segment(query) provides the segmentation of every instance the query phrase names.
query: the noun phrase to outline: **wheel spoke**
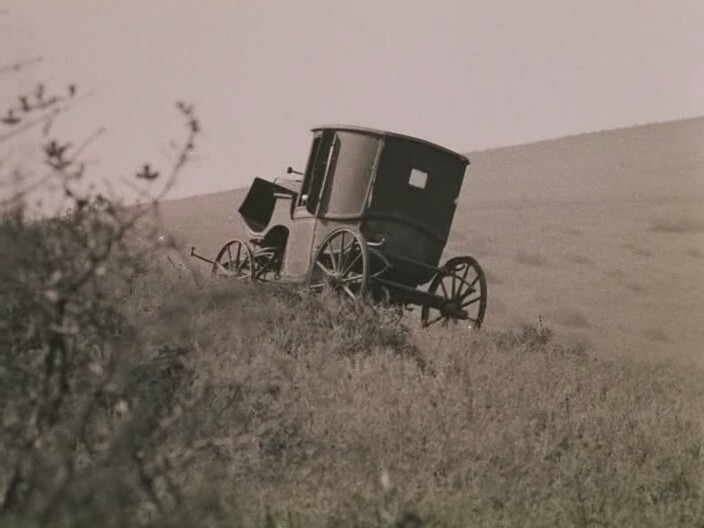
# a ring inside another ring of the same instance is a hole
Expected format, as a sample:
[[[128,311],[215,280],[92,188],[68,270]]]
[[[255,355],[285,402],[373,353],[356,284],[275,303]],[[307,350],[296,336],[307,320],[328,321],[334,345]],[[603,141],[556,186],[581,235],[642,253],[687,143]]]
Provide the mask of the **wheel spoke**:
[[[325,272],[326,274],[331,275],[334,273],[333,271],[328,268],[318,259],[317,261],[316,259],[315,265],[317,266]]]
[[[333,247],[331,242],[330,250],[331,248],[331,259],[333,266],[333,272],[338,273],[340,269],[341,263],[342,254],[338,250],[338,249]]]
[[[231,244],[227,244],[228,262],[228,268],[232,268],[233,259],[232,256],[231,247],[232,245]]]
[[[478,272],[477,275],[470,285],[471,286],[473,287],[476,283],[480,280],[481,276]]]
[[[331,270],[335,270],[335,259],[333,250],[331,245],[329,241],[325,245],[325,247],[321,250],[320,254],[320,258],[321,258],[325,255],[327,255],[329,259],[329,263],[331,266]]]
[[[344,285],[343,283],[342,288],[353,300],[354,298],[355,300],[356,296],[349,287],[345,284]]]
[[[428,326],[445,318],[447,317],[441,312],[440,311],[440,315],[439,315],[433,319],[429,320],[426,324]]]
[[[346,232],[342,231],[340,239],[340,244],[339,263],[338,261],[339,266],[336,271],[340,272],[343,270],[346,259],[345,244],[345,240]]]
[[[219,270],[225,275],[231,275],[231,273],[228,268],[227,268],[222,264],[220,262],[216,262],[216,264]]]
[[[237,274],[240,275],[244,272],[246,273],[246,270],[251,270],[251,268],[248,257],[246,255],[245,257],[238,260],[237,267]]]
[[[440,285],[443,291],[444,295],[446,299],[450,298],[448,294],[447,290],[444,284],[444,278],[440,281]]]
[[[342,263],[342,253],[341,244],[344,233],[341,233],[340,235],[330,240],[329,244],[330,250],[334,257],[332,260],[333,264],[333,270],[336,274],[340,271]]]
[[[344,277],[341,280],[340,278],[341,282],[347,284],[361,281],[363,279],[363,275],[359,274],[358,274],[354,276]]]
[[[342,268],[343,253],[341,251],[336,254],[336,264],[334,268],[334,272],[335,274],[339,274]]]
[[[465,264],[464,267],[464,271],[462,279],[463,282],[466,281],[467,276],[470,268],[470,265],[469,264]]]
[[[344,275],[344,271],[346,267],[347,260],[349,260],[349,256],[347,252],[343,250],[341,250],[340,255],[338,272],[338,276],[342,277]]]
[[[362,254],[361,252],[357,252],[356,256],[355,257],[350,264],[347,265],[342,273],[343,278],[348,273],[357,262],[361,256]]]
[[[481,300],[482,297],[480,296],[478,297],[476,297],[466,302],[464,302],[461,304],[461,308],[464,308]]]
[[[458,301],[462,301],[465,299],[475,291],[475,289],[470,287],[465,283],[460,283],[457,293],[454,299]]]

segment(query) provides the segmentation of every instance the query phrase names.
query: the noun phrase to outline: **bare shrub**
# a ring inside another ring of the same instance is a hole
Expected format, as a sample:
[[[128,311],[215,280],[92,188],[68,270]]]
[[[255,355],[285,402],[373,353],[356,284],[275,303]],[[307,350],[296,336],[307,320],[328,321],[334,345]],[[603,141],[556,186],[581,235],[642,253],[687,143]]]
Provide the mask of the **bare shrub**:
[[[144,254],[155,246],[150,228],[158,215],[158,200],[172,185],[194,147],[198,124],[191,108],[179,102],[178,108],[186,120],[187,134],[177,158],[155,195],[134,184],[144,203],[130,208],[82,183],[85,167],[79,157],[87,141],[77,147],[49,136],[52,120],[72,106],[77,90],[70,84],[66,94],[52,95],[41,83],[33,93],[19,95],[17,105],[6,109],[0,144],[6,144],[34,127],[44,127],[44,175],[33,182],[17,181],[3,172],[3,186],[12,192],[4,201],[0,230],[0,318],[3,322],[0,364],[0,413],[2,417],[0,451],[0,518],[5,525],[124,525],[150,509],[162,514],[179,503],[179,491],[171,485],[157,448],[164,440],[163,420],[175,411],[169,398],[184,379],[178,376],[179,355],[164,345],[153,358],[142,349],[135,326],[127,319],[120,298],[146,270]],[[32,193],[50,185],[58,191],[55,213],[38,217],[29,208]],[[169,366],[164,384],[145,383],[141,372],[160,371]],[[138,179],[154,180],[160,175],[146,166],[136,174]]]

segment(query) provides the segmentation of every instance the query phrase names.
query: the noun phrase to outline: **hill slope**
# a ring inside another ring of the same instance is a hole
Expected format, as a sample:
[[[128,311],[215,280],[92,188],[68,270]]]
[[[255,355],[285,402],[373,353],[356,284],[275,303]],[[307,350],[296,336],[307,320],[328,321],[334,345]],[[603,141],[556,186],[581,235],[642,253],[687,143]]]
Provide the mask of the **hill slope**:
[[[636,354],[701,361],[704,331],[704,117],[602,132],[468,154],[471,161],[446,253],[475,255],[488,273],[490,290],[487,326],[495,328],[520,322],[535,323],[539,316],[559,333],[590,345],[596,352]],[[163,210],[166,226],[192,245],[211,255],[226,239],[242,233],[235,210],[245,193],[244,189],[167,202]]]

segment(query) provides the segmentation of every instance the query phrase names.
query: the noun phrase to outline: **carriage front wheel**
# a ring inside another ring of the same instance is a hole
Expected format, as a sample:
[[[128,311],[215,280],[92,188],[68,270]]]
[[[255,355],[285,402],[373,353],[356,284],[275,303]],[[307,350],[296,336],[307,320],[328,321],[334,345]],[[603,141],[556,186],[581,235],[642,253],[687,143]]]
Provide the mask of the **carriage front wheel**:
[[[242,280],[250,280],[254,277],[255,269],[255,262],[253,257],[253,253],[250,247],[245,241],[239,239],[235,239],[226,243],[219,252],[213,263],[212,274],[215,276],[236,278]]]
[[[311,289],[320,291],[327,286],[331,287],[336,292],[344,294],[353,299],[363,298],[366,293],[369,280],[369,257],[367,245],[362,235],[350,228],[339,228],[327,235],[315,253],[308,276],[308,284]]]
[[[421,312],[421,318],[423,326],[428,326],[437,322],[462,321],[467,321],[472,328],[480,328],[483,321],[487,304],[487,285],[484,273],[476,260],[468,255],[450,259],[436,274],[431,283],[428,292],[443,299],[433,306],[427,304],[423,305]]]

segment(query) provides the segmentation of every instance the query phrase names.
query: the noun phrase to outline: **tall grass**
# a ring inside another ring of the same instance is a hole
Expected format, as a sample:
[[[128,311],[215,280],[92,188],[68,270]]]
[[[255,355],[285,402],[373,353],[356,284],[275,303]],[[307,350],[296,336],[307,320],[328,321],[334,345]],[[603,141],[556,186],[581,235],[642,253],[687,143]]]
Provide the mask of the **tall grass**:
[[[700,394],[696,375],[677,368],[625,359],[609,361],[592,359],[580,348],[561,345],[543,325],[502,332],[469,333],[458,327],[419,329],[391,309],[351,304],[327,294],[316,296],[295,288],[201,280],[200,285],[167,269],[152,268],[129,287],[112,292],[112,304],[135,334],[129,338],[139,352],[131,355],[121,385],[125,403],[110,454],[97,465],[87,461],[63,496],[68,508],[55,518],[74,526],[99,522],[115,525],[240,526],[700,526],[704,520],[704,460]],[[149,494],[132,480],[124,454],[136,449],[148,462]]]
[[[190,329],[194,369],[216,387],[200,413],[202,423],[218,421],[207,434],[227,439],[229,451],[215,462],[224,472],[221,489],[233,490],[229,502],[244,519],[256,519],[265,509],[279,524],[384,526],[412,514],[437,526],[512,526],[695,525],[704,519],[702,434],[696,378],[676,369],[625,360],[596,361],[580,350],[555,343],[549,330],[541,326],[503,333],[467,334],[459,328],[439,328],[423,332],[408,329],[393,311],[351,305],[329,297],[313,297],[304,292],[239,285],[217,285],[190,298],[178,326]]]

